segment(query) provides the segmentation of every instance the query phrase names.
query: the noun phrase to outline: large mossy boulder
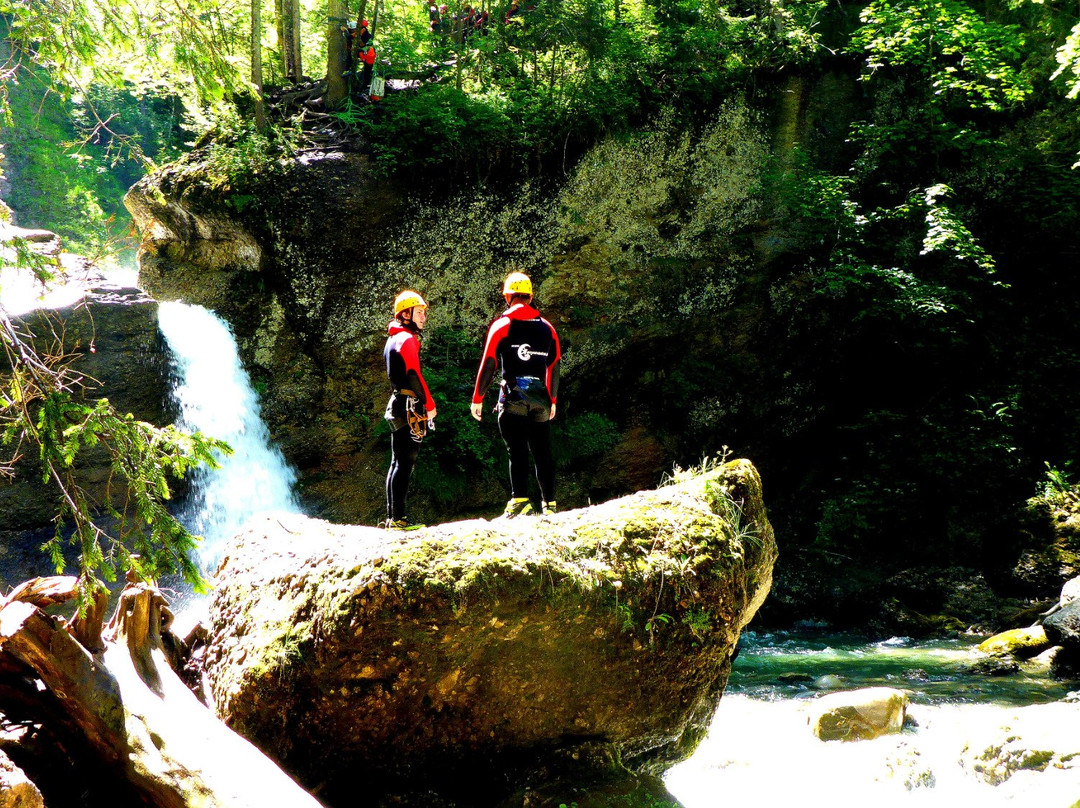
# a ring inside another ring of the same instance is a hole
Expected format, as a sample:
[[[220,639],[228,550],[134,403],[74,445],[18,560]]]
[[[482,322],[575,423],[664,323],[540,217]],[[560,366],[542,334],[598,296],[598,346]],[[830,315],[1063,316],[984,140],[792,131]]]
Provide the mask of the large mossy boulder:
[[[405,533],[331,524],[298,516],[272,517],[251,526],[231,542],[217,576],[205,666],[218,712],[230,725],[277,759],[331,805],[355,804],[357,783],[363,783],[366,804],[492,804],[537,787],[550,796],[553,783],[609,779],[618,772],[654,775],[689,755],[705,732],[725,685],[738,635],[760,606],[770,587],[776,548],[755,468],[745,460],[679,475],[670,486],[555,516],[457,522]]]

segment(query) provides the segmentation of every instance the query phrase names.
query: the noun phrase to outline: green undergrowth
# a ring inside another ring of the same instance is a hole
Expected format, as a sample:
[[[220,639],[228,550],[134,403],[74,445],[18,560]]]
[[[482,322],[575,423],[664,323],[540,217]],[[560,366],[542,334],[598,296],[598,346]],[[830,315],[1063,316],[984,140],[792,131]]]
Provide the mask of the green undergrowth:
[[[66,250],[92,256],[120,248],[130,226],[130,217],[122,202],[127,191],[145,172],[145,161],[164,162],[175,158],[189,135],[185,110],[174,97],[137,93],[130,89],[93,88],[87,95],[66,99],[51,88],[47,77],[40,71],[21,68],[18,81],[5,84],[10,117],[0,123],[0,171],[6,183],[4,198],[15,212],[19,226],[52,230],[62,236]],[[100,117],[115,115],[107,127],[87,137],[95,125],[94,112]]]

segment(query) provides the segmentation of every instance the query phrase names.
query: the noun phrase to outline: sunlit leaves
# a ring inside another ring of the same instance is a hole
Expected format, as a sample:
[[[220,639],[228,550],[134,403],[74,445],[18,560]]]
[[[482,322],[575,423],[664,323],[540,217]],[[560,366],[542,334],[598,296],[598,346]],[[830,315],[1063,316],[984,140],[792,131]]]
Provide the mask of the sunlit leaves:
[[[944,200],[951,194],[951,190],[947,185],[939,184],[926,189],[924,196],[927,230],[923,243],[922,256],[937,252],[945,254],[955,259],[972,264],[987,273],[992,273],[994,269],[994,262],[992,258],[977,241],[971,232],[955,212],[944,204]]]
[[[1026,38],[1019,27],[988,21],[978,12],[962,0],[874,0],[860,15],[863,25],[853,36],[852,45],[866,53],[867,79],[882,67],[906,67],[916,70],[929,85],[934,103],[955,103],[978,109],[1000,111],[1025,100],[1033,92],[1029,81],[1019,68]]]
[[[1067,97],[1074,99],[1080,97],[1080,22],[1072,30],[1065,43],[1057,50],[1056,57],[1058,68],[1051,78],[1064,77],[1068,85]]]
[[[220,0],[195,0],[188,2],[116,0],[3,0],[0,9],[11,15],[11,32],[17,55],[45,68],[64,93],[82,92],[94,85],[166,87],[207,105],[222,101],[227,95],[247,88],[243,20],[237,5]]]
[[[1066,41],[1056,52],[1056,57],[1058,68],[1053,75],[1053,79],[1063,78],[1068,86],[1067,95],[1070,99],[1080,99],[1080,22],[1072,30]],[[1080,161],[1072,167],[1080,169]]]

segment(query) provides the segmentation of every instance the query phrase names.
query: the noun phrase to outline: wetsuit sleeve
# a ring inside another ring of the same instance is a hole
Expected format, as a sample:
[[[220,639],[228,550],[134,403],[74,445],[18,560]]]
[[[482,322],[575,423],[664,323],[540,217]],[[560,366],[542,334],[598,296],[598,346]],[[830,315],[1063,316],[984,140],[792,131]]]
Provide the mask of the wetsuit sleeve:
[[[506,334],[509,328],[509,322],[505,317],[493,322],[489,327],[483,356],[480,365],[477,376],[472,399],[472,403],[481,403],[494,378],[497,366],[497,360],[496,351],[499,343]]]
[[[553,326],[545,320],[551,332],[554,348],[552,362],[548,365],[546,382],[550,398],[553,404],[557,403],[557,397],[560,373],[561,348],[558,336]]]
[[[557,396],[559,383],[560,369],[560,363],[557,359],[556,362],[548,368],[548,377],[547,382],[550,398],[553,404],[557,403]]]
[[[407,381],[412,385],[416,385],[415,391],[424,403],[425,410],[435,409],[435,404],[422,374],[420,364],[418,344],[415,338],[411,337],[403,341],[399,351],[405,363]]]

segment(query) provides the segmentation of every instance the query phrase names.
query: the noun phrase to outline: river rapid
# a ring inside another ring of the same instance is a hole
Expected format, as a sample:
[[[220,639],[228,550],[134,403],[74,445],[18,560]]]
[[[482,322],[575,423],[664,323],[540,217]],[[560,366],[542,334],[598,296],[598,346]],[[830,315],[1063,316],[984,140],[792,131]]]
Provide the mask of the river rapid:
[[[808,805],[853,806],[1028,806],[1074,808],[1080,801],[1080,684],[1054,680],[1039,662],[1024,663],[1020,673],[994,677],[970,673],[979,636],[916,642],[902,637],[874,643],[853,635],[829,634],[808,629],[795,633],[745,633],[727,688],[706,739],[690,759],[670,770],[665,779],[669,790],[687,808],[711,808],[735,804],[766,806]],[[821,742],[807,724],[806,706],[824,692],[885,685],[906,691],[911,699],[905,731],[871,741]]]

